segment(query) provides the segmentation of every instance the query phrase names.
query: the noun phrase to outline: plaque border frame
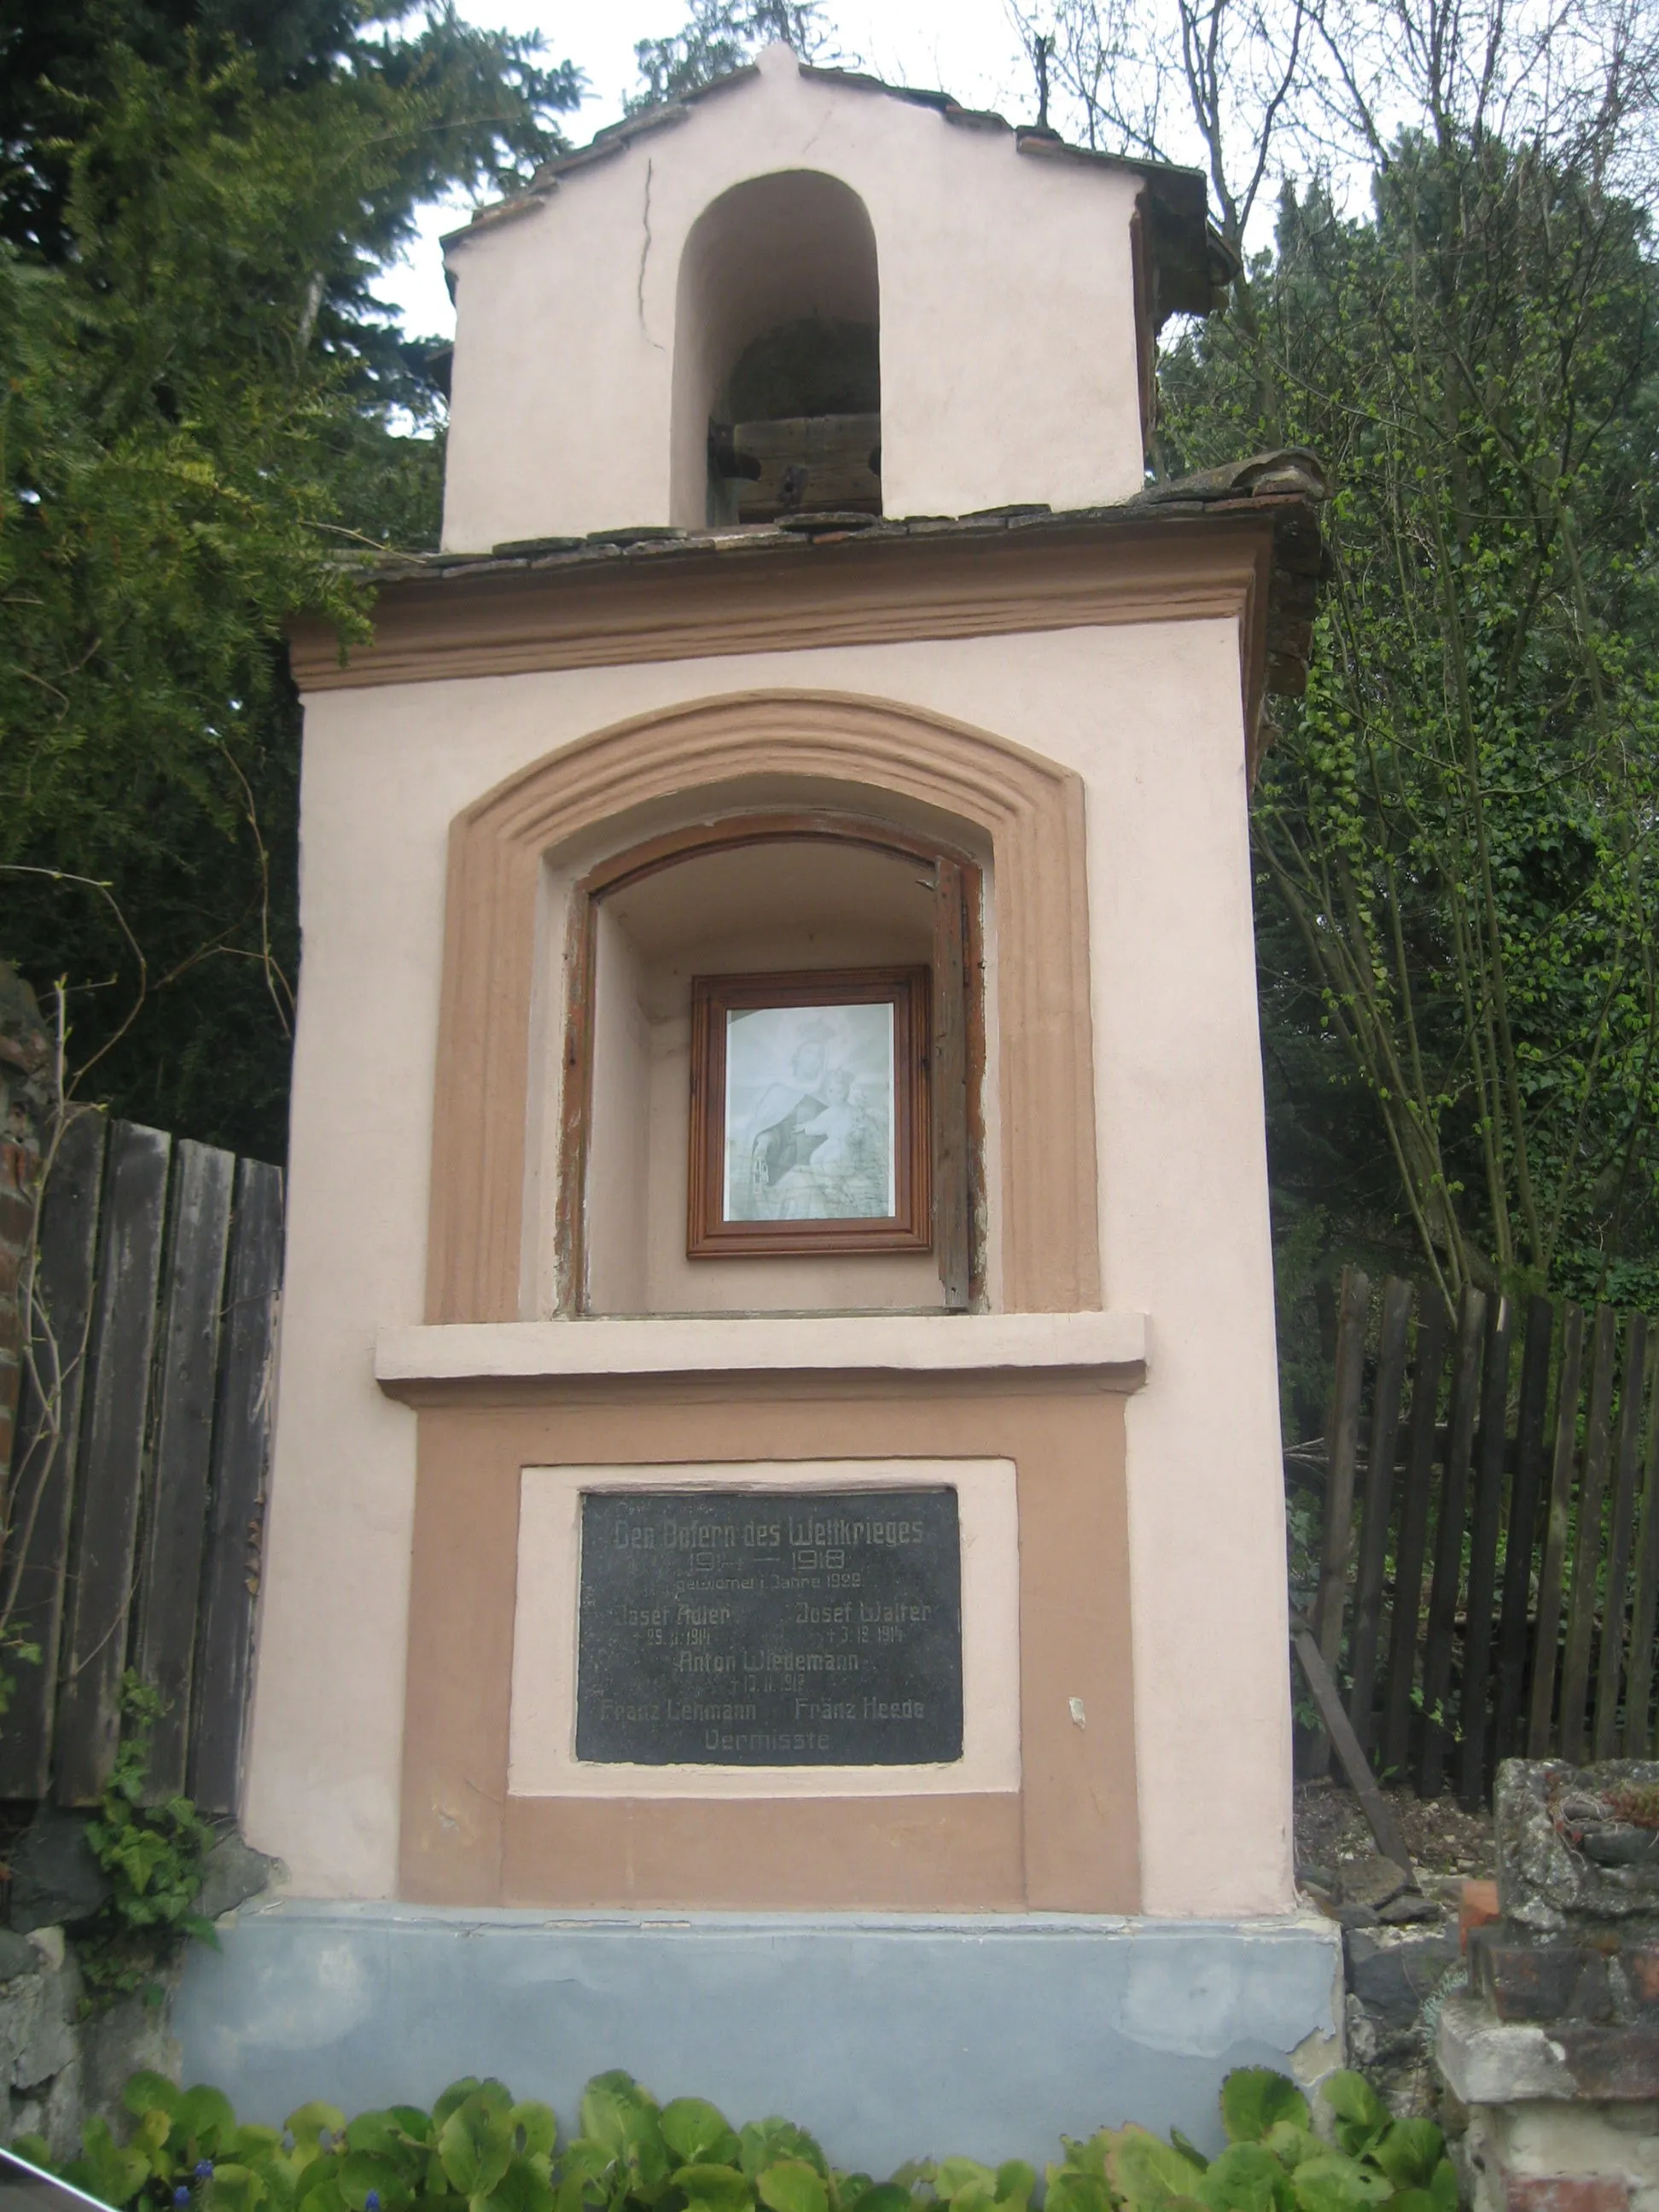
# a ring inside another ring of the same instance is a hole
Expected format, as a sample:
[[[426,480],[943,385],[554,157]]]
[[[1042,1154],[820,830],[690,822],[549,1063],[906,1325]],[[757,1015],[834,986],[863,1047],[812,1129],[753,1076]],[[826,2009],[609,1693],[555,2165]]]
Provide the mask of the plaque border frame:
[[[520,1469],[507,1790],[510,1800],[748,1799],[1018,1795],[1022,1788],[1020,1566],[1017,1470],[1012,1458],[995,1455],[523,1466]],[[580,1567],[581,1495],[596,1491],[746,1491],[781,1496],[800,1491],[933,1488],[957,1490],[961,1559],[963,1753],[957,1761],[907,1765],[640,1765],[577,1760],[574,1754]]]

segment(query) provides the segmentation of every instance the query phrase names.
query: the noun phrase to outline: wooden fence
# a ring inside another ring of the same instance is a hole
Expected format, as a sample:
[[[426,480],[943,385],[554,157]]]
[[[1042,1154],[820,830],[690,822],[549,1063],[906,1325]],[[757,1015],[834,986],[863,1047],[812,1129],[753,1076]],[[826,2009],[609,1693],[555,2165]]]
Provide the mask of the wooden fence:
[[[1453,1315],[1438,1292],[1389,1279],[1375,1303],[1366,1275],[1350,1268],[1342,1281],[1328,1447],[1323,1555],[1312,1626],[1328,1666],[1346,1670],[1347,1716],[1369,1759],[1434,1796],[1451,1782],[1471,1807],[1486,1799],[1498,1758],[1654,1756],[1654,1639],[1659,1599],[1659,1327],[1644,1316],[1531,1298],[1521,1314],[1504,1298],[1468,1290]]]
[[[161,1693],[166,1706],[153,1732],[150,1778],[156,1796],[185,1790],[206,1813],[237,1813],[258,1573],[282,1238],[282,1177],[277,1169],[147,1128],[82,1112],[66,1125],[52,1169],[40,1219],[31,1337],[0,1569],[0,1613],[15,1636],[40,1648],[40,1664],[11,1662],[12,1703],[0,1725],[0,1799],[90,1804],[102,1793],[118,1744],[122,1675],[130,1665]]]

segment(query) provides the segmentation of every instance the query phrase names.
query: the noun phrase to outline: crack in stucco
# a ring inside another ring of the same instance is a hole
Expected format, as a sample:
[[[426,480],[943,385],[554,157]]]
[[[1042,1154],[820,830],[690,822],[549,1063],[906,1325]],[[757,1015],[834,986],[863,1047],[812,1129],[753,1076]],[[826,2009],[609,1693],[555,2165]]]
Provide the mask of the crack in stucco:
[[[660,343],[653,337],[647,325],[644,294],[647,269],[653,241],[651,225],[651,198],[653,167],[653,161],[648,158],[644,183],[642,213],[642,240],[636,286],[636,301],[639,325],[646,340],[659,350],[665,350]]]

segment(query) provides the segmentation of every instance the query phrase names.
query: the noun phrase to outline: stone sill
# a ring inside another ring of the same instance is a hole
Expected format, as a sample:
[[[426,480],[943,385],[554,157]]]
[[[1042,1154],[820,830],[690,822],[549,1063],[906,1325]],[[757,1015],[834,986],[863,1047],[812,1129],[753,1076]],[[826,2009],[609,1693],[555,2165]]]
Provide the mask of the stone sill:
[[[1062,1313],[970,1315],[867,1313],[860,1315],[600,1318],[569,1322],[395,1326],[380,1330],[375,1346],[374,1377],[391,1394],[411,1383],[731,1374],[876,1373],[921,1375],[1059,1371],[1108,1373],[1120,1389],[1139,1389],[1147,1358],[1147,1322],[1142,1313],[1117,1310]]]

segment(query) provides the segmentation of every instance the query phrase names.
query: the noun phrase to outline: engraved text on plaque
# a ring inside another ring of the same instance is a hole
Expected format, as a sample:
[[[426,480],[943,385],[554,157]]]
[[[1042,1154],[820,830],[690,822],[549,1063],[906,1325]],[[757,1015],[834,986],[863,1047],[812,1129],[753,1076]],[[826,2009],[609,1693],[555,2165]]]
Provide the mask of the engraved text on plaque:
[[[944,1763],[963,1755],[960,1551],[957,1492],[934,1489],[778,1492],[671,1491],[586,1493],[582,1501],[576,1752],[579,1760],[654,1765],[849,1765]]]

